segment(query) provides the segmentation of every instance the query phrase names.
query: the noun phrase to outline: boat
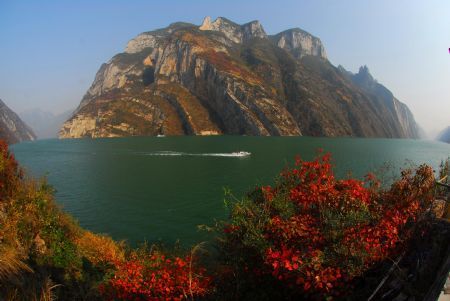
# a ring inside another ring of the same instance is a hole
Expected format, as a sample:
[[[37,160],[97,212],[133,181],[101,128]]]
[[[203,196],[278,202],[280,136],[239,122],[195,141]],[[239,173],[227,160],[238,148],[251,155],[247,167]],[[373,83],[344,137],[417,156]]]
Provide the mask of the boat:
[[[241,157],[246,157],[251,155],[251,153],[249,152],[243,151],[237,151],[239,152],[234,152],[230,153],[234,156]]]

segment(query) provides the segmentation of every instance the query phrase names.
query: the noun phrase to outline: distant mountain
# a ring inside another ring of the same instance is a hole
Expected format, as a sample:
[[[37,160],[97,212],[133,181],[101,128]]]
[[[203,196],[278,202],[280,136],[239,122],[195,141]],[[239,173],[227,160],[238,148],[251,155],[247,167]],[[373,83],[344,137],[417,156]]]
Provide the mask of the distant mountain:
[[[73,110],[70,110],[56,115],[50,112],[43,111],[37,108],[24,111],[19,114],[22,119],[30,126],[32,127],[38,139],[57,138],[59,130],[63,124],[72,114]]]
[[[341,66],[338,66],[338,69],[360,88],[372,98],[378,100],[373,104],[377,105],[384,116],[388,116],[390,117],[385,119],[390,123],[386,126],[390,127],[397,137],[406,138],[415,138],[424,137],[424,132],[416,122],[412,113],[406,105],[394,97],[393,93],[384,86],[378,83],[371,75],[367,66],[360,67],[359,72],[354,74],[346,70]]]
[[[60,132],[60,138],[133,136],[138,135],[201,135],[222,134],[245,135],[286,135],[418,138],[417,126],[409,109],[394,97],[390,91],[376,82],[365,68],[355,75],[334,66],[328,61],[325,49],[320,39],[298,28],[290,29],[274,35],[267,35],[259,20],[240,25],[221,17],[213,21],[208,16],[200,26],[187,23],[175,23],[165,28],[143,33],[129,41],[124,52],[116,55],[98,71],[94,81],[74,113],[64,124]]]
[[[6,106],[6,105],[0,98],[0,139],[5,140],[8,144],[12,144],[17,143],[22,141],[35,140],[36,137],[31,128],[24,123],[19,117],[19,116]]]
[[[438,140],[443,142],[450,143],[450,126],[448,127],[439,134],[437,138]]]

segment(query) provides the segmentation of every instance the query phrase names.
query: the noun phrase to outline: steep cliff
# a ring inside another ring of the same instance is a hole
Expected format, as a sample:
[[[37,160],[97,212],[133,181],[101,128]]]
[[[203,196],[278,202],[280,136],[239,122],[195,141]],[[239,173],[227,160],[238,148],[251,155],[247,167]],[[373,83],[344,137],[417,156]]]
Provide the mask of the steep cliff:
[[[33,140],[36,138],[31,128],[26,125],[19,117],[19,116],[6,106],[0,98],[0,139],[5,141],[9,144],[17,143],[23,141]]]
[[[323,45],[319,38],[315,37],[308,33],[298,28],[295,28],[284,31],[273,36],[271,36],[271,40],[279,47],[286,50],[291,53],[294,57],[299,58],[307,55],[311,55],[320,57],[324,59],[327,59],[326,53]]]
[[[201,26],[185,23],[175,23],[166,28],[140,34],[129,42],[124,52],[115,56],[107,63],[102,65],[89,89],[72,117],[67,120],[60,131],[60,138],[99,137],[111,137],[135,135],[209,135],[213,134],[264,135],[358,136],[365,137],[414,137],[413,132],[407,132],[408,124],[413,122],[413,118],[407,119],[409,110],[398,101],[394,105],[399,113],[386,115],[390,110],[368,90],[357,87],[351,78],[329,63],[324,47],[319,39],[300,29],[291,29],[269,37],[259,21],[254,21],[241,25],[224,18],[218,18],[213,21],[207,16]]]
[[[338,66],[339,70],[350,79],[353,83],[364,91],[371,98],[373,102],[385,117],[385,121],[395,134],[395,137],[404,138],[418,138],[422,136],[422,131],[416,122],[412,113],[406,105],[395,98],[391,91],[384,86],[378,83],[371,75],[367,66],[360,67],[359,72],[354,74],[346,70],[341,66]]]

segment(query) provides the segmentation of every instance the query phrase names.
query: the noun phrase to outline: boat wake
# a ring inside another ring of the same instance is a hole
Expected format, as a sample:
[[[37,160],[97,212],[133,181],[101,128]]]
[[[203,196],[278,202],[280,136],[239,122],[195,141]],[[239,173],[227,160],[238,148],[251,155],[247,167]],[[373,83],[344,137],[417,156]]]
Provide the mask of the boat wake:
[[[227,153],[187,153],[183,152],[165,151],[156,151],[158,152],[143,153],[143,155],[152,156],[184,156],[205,157],[234,157],[241,158],[250,156],[252,154],[249,152],[242,151]]]

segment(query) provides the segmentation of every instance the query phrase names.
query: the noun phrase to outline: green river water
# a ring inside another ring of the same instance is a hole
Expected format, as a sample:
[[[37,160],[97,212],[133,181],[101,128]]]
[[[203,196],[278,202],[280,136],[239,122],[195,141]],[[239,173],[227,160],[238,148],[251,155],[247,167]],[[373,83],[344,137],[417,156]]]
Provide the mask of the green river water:
[[[178,240],[185,246],[206,239],[206,233],[197,231],[197,225],[203,224],[212,225],[215,219],[226,218],[227,212],[224,206],[224,188],[229,188],[238,198],[258,184],[271,184],[275,176],[288,164],[292,164],[296,155],[306,159],[312,159],[319,148],[332,153],[337,175],[343,178],[350,171],[358,177],[387,165],[391,167],[385,177],[398,173],[399,167],[413,163],[427,163],[437,168],[441,160],[450,156],[450,145],[438,142],[419,140],[293,137],[252,137],[217,136],[213,137],[141,137],[109,139],[47,140],[17,144],[10,147],[21,165],[33,176],[47,176],[49,182],[56,190],[56,201],[68,212],[78,219],[80,225],[92,231],[109,234],[116,239],[124,239],[133,244],[145,241],[151,242],[160,241],[171,244]],[[232,152],[247,151],[252,155],[242,157]]]

